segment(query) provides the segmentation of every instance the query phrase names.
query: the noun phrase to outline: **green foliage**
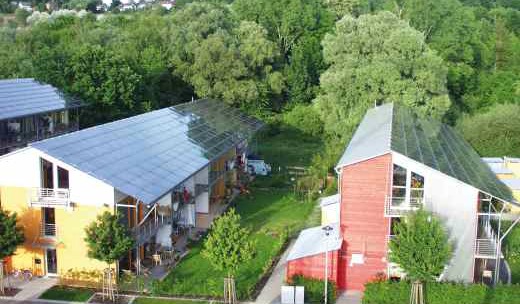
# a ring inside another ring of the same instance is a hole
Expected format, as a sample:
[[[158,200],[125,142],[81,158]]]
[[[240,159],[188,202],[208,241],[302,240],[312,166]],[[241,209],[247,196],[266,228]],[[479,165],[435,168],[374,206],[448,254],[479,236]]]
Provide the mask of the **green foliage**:
[[[283,118],[284,122],[289,126],[293,127],[299,130],[304,134],[316,137],[322,134],[323,130],[323,123],[319,115],[316,111],[314,107],[310,105],[297,104],[290,110],[284,113]]]
[[[19,26],[25,26],[26,24],[26,20],[27,18],[30,14],[27,10],[23,9],[17,8],[14,13],[15,15],[15,19]]]
[[[411,280],[418,280],[423,282],[434,281],[443,271],[451,257],[452,249],[448,240],[448,236],[441,223],[438,219],[431,214],[422,210],[406,215],[405,220],[398,223],[395,228],[395,238],[391,239],[389,246],[390,252],[389,259],[400,266]]]
[[[83,288],[78,288],[63,286],[54,286],[47,290],[39,297],[40,299],[53,300],[72,302],[85,302],[95,293],[92,290]]]
[[[12,213],[0,209],[0,261],[9,256],[15,253],[16,248],[24,242],[24,237],[23,228],[17,225],[17,213]]]
[[[441,59],[426,45],[423,34],[412,28],[408,24],[389,12],[381,12],[374,15],[363,15],[356,19],[348,15],[336,23],[334,34],[327,34],[323,42],[325,61],[331,65],[321,76],[320,93],[316,99],[316,104],[324,122],[326,132],[340,138],[348,139],[367,109],[375,103],[390,102],[401,103],[413,108],[420,114],[441,118],[451,106],[446,87],[446,70]]]
[[[85,240],[88,247],[88,257],[111,264],[118,260],[134,246],[134,241],[129,232],[127,227],[120,223],[120,215],[113,215],[106,211],[97,217],[97,220],[85,228],[86,235]]]
[[[472,115],[466,115],[459,121],[458,126],[465,138],[481,155],[488,156],[520,156],[520,120],[517,118],[520,117],[520,105],[514,104],[495,104],[487,112],[479,113]]]
[[[225,214],[214,221],[211,226],[211,230],[204,244],[204,249],[202,253],[212,264],[217,270],[224,271],[230,276],[234,276],[242,264],[252,259],[255,252],[255,244],[249,239],[250,231],[240,226],[240,215],[236,213],[234,207]]]
[[[520,285],[499,285],[494,288],[488,287],[484,285],[455,283],[427,283],[425,289],[425,299],[427,304],[465,304],[488,303],[498,304],[517,303],[520,295]],[[381,282],[374,282],[366,284],[363,300],[363,304],[400,304],[409,302],[410,290],[410,283],[406,281],[396,282],[390,282],[385,281]]]
[[[323,303],[324,297],[324,285],[325,285],[323,280],[308,278],[300,275],[296,275],[291,278],[291,284],[297,286],[304,286],[305,290],[304,297],[305,303],[314,303],[316,304]],[[328,281],[327,299],[328,303],[336,303],[336,285],[332,282]]]

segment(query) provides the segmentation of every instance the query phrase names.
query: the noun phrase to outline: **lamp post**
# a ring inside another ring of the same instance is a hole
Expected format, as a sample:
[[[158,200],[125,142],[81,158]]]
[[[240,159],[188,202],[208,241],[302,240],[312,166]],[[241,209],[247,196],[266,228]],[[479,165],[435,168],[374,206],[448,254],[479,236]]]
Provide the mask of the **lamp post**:
[[[328,225],[321,228],[325,231],[325,235],[326,236],[325,243],[325,276],[324,283],[325,281],[324,288],[324,304],[327,304],[328,296],[328,267],[328,240],[330,233],[333,229],[334,228]]]

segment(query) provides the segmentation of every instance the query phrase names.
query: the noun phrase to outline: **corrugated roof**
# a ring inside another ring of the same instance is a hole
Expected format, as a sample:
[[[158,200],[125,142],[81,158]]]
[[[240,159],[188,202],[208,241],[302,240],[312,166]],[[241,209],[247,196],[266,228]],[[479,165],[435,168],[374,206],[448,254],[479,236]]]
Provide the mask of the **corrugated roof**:
[[[333,229],[328,237],[326,236],[324,231],[321,226],[306,229],[302,230],[290,252],[286,260],[289,261],[305,257],[316,255],[325,252],[326,250],[331,251],[339,250],[341,248],[342,240],[339,233],[339,223],[335,223],[330,225]]]
[[[237,144],[248,138],[263,125],[259,120],[246,116],[238,110],[223,103],[211,100],[201,100],[154,111],[75,132],[32,144],[32,146],[109,184],[115,188],[146,203],[153,203],[177,185],[217,158]]]
[[[455,131],[449,126],[427,118],[420,118],[407,107],[390,104],[386,104],[369,110],[360,124],[340,161],[338,167],[354,163],[393,151],[397,152],[483,191],[505,201],[514,202],[511,192],[495,175],[491,170],[480,158],[474,149]]]
[[[41,83],[31,78],[24,79],[12,79],[0,80],[0,120],[20,117],[42,113],[60,110],[65,108],[76,107],[81,105],[79,101],[64,94],[57,89],[50,85]]]
[[[329,196],[320,198],[319,202],[321,207],[327,206],[332,204],[336,204],[339,203],[340,199],[340,198],[339,194]]]
[[[353,136],[339,162],[337,166],[339,167],[355,163],[375,157],[390,152],[392,121],[392,114],[393,108],[392,104],[384,104],[384,105],[371,109],[367,112]]]

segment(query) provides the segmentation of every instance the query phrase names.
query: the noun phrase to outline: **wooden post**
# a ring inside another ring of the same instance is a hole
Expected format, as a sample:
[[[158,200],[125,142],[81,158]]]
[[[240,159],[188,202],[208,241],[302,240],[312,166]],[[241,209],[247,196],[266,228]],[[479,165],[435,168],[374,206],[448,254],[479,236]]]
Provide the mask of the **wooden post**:
[[[5,294],[4,277],[4,264],[2,259],[0,259],[0,294],[4,295]]]
[[[414,281],[412,284],[410,300],[410,304],[424,304],[424,295],[423,286],[422,282],[418,281]]]

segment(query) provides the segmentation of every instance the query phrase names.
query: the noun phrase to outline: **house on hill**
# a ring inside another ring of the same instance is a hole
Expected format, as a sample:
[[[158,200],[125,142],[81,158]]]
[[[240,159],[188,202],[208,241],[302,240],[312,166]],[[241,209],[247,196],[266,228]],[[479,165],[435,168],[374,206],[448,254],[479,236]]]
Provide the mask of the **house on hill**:
[[[0,81],[0,155],[4,154],[17,149],[25,147],[28,143],[60,135],[78,130],[78,109],[83,104],[78,100],[67,95],[50,85],[39,82],[33,79],[6,79]]]
[[[132,232],[136,245],[119,263],[120,270],[139,271],[161,263],[162,253],[172,254],[179,249],[176,242],[194,228],[207,229],[214,218],[222,213],[236,186],[246,178],[243,166],[249,139],[261,127],[262,123],[223,103],[211,100],[199,100],[139,115],[30,144],[27,148],[18,150],[0,157],[0,208],[17,212],[25,231],[25,242],[7,264],[10,268],[29,269],[40,275],[67,277],[72,272],[101,270],[107,266],[88,257],[85,236],[85,227],[95,220],[97,216],[105,211],[120,214],[123,222]]]
[[[499,249],[499,236],[491,222],[500,221],[517,203],[508,187],[503,184],[464,139],[448,126],[426,118],[420,118],[405,107],[393,104],[386,104],[381,106],[368,110],[336,167],[338,178],[338,196],[322,199],[324,218],[331,219],[332,206],[336,205],[339,212],[337,224],[329,222],[322,223],[337,231],[326,236],[320,227],[303,230],[288,258],[286,273],[288,281],[294,275],[299,274],[320,279],[324,278],[325,252],[329,252],[329,279],[335,282],[340,290],[352,290],[363,291],[365,283],[381,275],[391,278],[404,277],[405,273],[388,259],[388,242],[393,236],[394,227],[407,213],[422,208],[439,216],[447,229],[454,246],[453,256],[440,278],[441,280],[490,283],[495,277],[495,267],[497,258],[501,265],[498,277],[506,282],[508,274]],[[311,234],[313,242],[307,242]]]

